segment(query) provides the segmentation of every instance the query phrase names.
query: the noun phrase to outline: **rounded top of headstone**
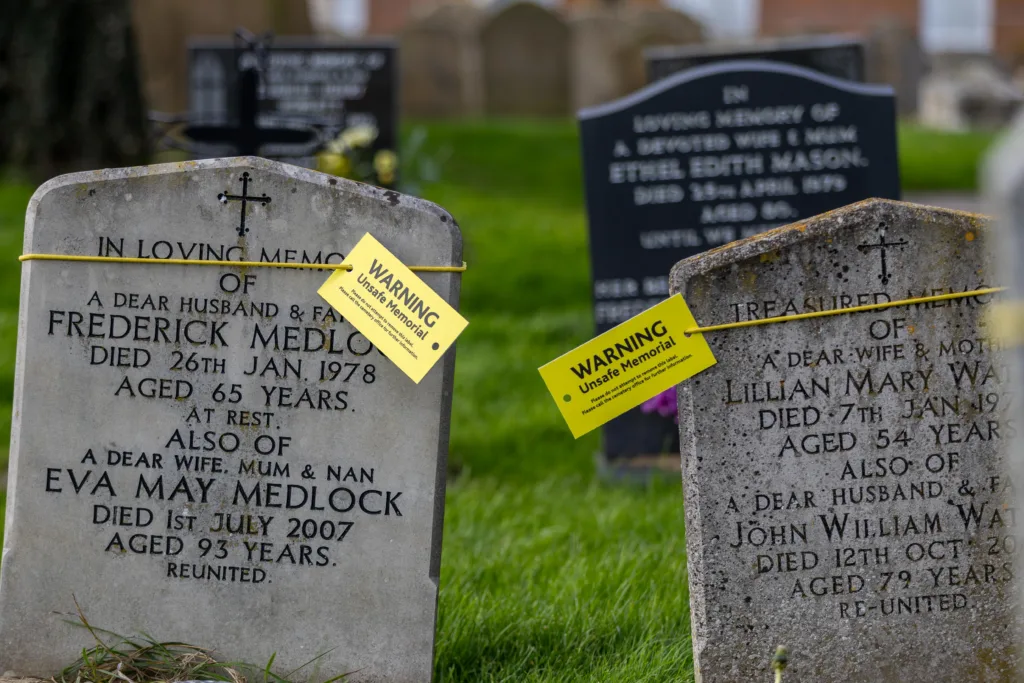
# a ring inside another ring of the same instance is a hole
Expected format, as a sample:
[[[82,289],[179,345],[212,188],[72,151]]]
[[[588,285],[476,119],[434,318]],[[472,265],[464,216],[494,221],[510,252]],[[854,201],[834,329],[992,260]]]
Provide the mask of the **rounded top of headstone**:
[[[895,200],[871,198],[744,239],[738,240],[678,262],[671,270],[670,285],[672,293],[685,292],[687,284],[691,279],[744,260],[761,256],[804,241],[869,224],[928,223],[944,218],[969,222],[980,230],[987,230],[992,220],[987,216],[949,209],[914,204]]]
[[[436,218],[439,227],[450,232],[455,243],[461,245],[461,236],[457,222],[450,213],[438,205],[423,199],[301,167],[253,156],[240,156],[80,172],[57,176],[40,185],[30,199],[26,215],[26,246],[28,246],[33,219],[48,196],[63,188],[78,186],[89,196],[96,193],[102,184],[169,176],[193,175],[230,169],[239,169],[243,174],[247,171],[269,173],[336,193],[377,203],[385,212],[397,209],[427,214]]]
[[[629,108],[666,94],[679,86],[730,74],[760,72],[820,83],[836,90],[868,97],[892,97],[894,93],[892,86],[876,84],[865,84],[844,80],[804,67],[765,60],[739,59],[712,63],[677,72],[651,84],[623,98],[578,111],[578,119],[584,120],[617,114]]]

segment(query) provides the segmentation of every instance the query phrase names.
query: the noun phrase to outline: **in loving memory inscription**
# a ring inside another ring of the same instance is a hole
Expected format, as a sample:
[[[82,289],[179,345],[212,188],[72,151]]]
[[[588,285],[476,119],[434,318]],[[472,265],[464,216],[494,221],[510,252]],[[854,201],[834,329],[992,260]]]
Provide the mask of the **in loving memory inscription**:
[[[736,61],[695,68],[673,75],[622,100],[583,111],[580,115],[597,329],[601,333],[661,301],[668,293],[668,272],[677,261],[700,252],[869,197],[899,198],[893,93],[890,88],[842,81],[799,67],[769,62]],[[635,410],[609,423],[605,430],[605,452],[612,460],[669,451],[676,431],[674,421]]]
[[[73,594],[92,623],[115,632],[202,644],[229,660],[263,663],[276,651],[276,666],[288,671],[326,652],[316,665],[328,676],[359,670],[354,680],[430,680],[453,356],[449,354],[417,386],[315,293],[330,272],[322,269],[28,261],[24,266],[7,527],[0,587],[0,669],[47,676],[75,658],[88,635],[54,616],[74,610]],[[264,160],[241,158],[64,176],[41,187],[28,207],[26,253],[281,263],[339,263],[367,230],[411,266],[461,263],[461,241],[451,216],[432,204]],[[425,278],[449,303],[457,304],[457,273],[430,273]]]
[[[1015,397],[1004,383],[1006,368],[981,324],[991,294],[876,311],[713,332],[706,335],[719,363],[680,387],[680,412],[695,658],[702,682],[734,680],[761,676],[777,644],[791,650],[787,681],[849,681],[1016,680],[1019,626],[1015,612],[1013,482],[1003,470],[1002,447],[1017,429],[1006,413]],[[677,265],[672,274],[674,291],[682,292],[697,320],[705,324],[756,319],[977,289],[994,285],[983,243],[988,224],[978,216],[884,201],[867,201]]]

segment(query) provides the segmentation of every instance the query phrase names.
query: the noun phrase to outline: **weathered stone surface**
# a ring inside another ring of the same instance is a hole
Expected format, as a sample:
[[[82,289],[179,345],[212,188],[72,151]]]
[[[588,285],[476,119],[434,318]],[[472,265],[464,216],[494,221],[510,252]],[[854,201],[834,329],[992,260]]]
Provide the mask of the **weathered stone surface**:
[[[896,92],[898,114],[902,117],[912,117],[918,112],[920,82],[927,68],[926,59],[915,30],[895,20],[884,20],[872,28],[867,37],[866,56],[867,81],[871,83],[884,83],[892,86]]]
[[[9,485],[0,590],[0,670],[48,677],[75,659],[92,636],[64,620],[76,600],[92,625],[125,635],[147,634],[158,641],[181,641],[212,648],[220,659],[264,664],[276,652],[275,668],[285,673],[323,654],[304,674],[322,680],[356,670],[350,681],[427,682],[431,675],[454,352],[415,385],[316,295],[328,271],[253,267],[29,261],[23,267]],[[410,266],[461,264],[461,238],[452,218],[434,204],[262,159],[235,158],[60,176],[39,189],[29,204],[24,249],[27,253],[225,260],[336,262],[368,231]],[[424,279],[450,303],[458,303],[458,274],[425,272]],[[247,205],[234,199],[246,187]]]
[[[564,116],[570,112],[571,97],[570,74],[570,56],[571,40],[568,27],[561,15],[530,2],[514,2],[493,14],[482,28],[481,36],[485,113],[492,116]]]
[[[994,215],[993,238],[989,242],[990,251],[1001,283],[1008,288],[1002,316],[997,317],[998,322],[995,336],[1009,347],[1005,354],[1009,365],[1011,387],[1024,387],[1024,266],[1024,157],[1024,119],[1018,118],[1008,132],[993,149],[982,168],[982,183],[986,209]],[[1018,431],[1005,449],[1008,460],[1008,471],[1015,482],[1024,481],[1024,436]],[[1019,400],[1013,407],[1013,416],[1019,424],[1024,424],[1024,405]],[[1018,488],[1017,503],[1024,501],[1024,493]],[[1019,529],[1017,533],[1018,547],[1022,540]]]
[[[478,116],[483,113],[483,93],[480,38],[480,31],[486,17],[485,11],[473,5],[445,4],[409,23],[400,34],[401,85],[402,89],[401,105],[405,114],[414,117],[447,117]]]
[[[1018,680],[1020,629],[1012,573],[1012,500],[1000,448],[1013,431],[1005,413],[1009,395],[1004,369],[979,325],[992,296],[978,297],[707,333],[719,364],[681,385],[679,400],[694,648],[698,681],[718,683],[764,677],[776,645],[790,648],[786,682]],[[989,221],[975,215],[880,200],[868,200],[679,262],[671,274],[672,291],[682,293],[700,325],[709,325],[997,285],[985,245]]]

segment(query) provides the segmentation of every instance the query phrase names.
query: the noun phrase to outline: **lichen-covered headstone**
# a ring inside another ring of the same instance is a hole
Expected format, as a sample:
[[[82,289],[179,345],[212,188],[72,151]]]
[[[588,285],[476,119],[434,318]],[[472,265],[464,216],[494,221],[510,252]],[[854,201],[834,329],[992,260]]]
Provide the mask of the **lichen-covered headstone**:
[[[845,681],[1017,681],[1019,639],[1013,561],[1014,499],[1000,450],[1016,429],[1007,414],[1013,391],[1003,383],[1007,371],[982,322],[994,294],[711,332],[705,335],[719,363],[680,386],[680,416],[695,666],[702,683],[765,679],[777,644],[789,648],[786,683]],[[673,291],[682,293],[698,323],[705,326],[974,290],[998,285],[985,246],[989,221],[975,215],[871,199],[704,254],[677,264],[671,278]]]
[[[28,260],[23,266],[10,472],[0,589],[0,670],[46,677],[54,674],[96,643],[75,621],[76,601],[92,625],[115,633],[212,647],[217,659],[265,665],[275,653],[274,670],[284,674],[316,659],[294,676],[327,678],[358,671],[346,680],[428,682],[431,678],[454,350],[416,385],[316,294],[330,270],[160,263],[169,260],[336,264],[368,231],[410,267],[461,265],[461,238],[452,217],[431,203],[266,160],[238,158],[66,175],[41,186],[28,206],[24,251],[29,254],[142,258],[144,263]],[[449,304],[458,304],[459,274],[441,271],[421,275]]]

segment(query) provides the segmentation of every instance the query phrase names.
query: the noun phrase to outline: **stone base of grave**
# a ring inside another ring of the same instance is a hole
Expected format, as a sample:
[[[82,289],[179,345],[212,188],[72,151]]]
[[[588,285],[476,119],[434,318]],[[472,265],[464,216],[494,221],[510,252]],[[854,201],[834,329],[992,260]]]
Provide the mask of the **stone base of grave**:
[[[20,678],[16,677],[0,676],[0,683],[43,683],[43,679],[31,678]]]
[[[655,478],[663,478],[670,477],[677,480],[680,476],[681,466],[680,456],[673,454],[661,454],[637,455],[624,458],[609,459],[602,453],[596,453],[595,458],[598,476],[604,480],[618,483],[625,482],[645,483]]]

